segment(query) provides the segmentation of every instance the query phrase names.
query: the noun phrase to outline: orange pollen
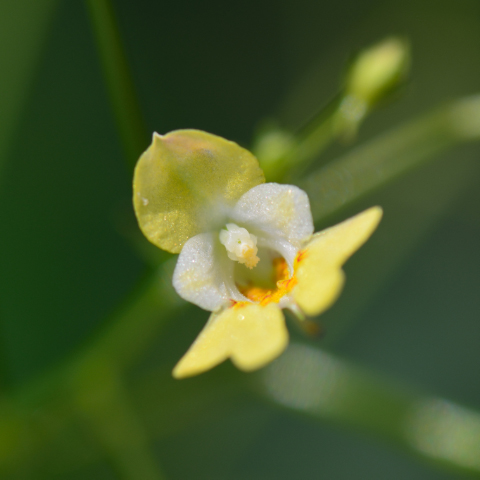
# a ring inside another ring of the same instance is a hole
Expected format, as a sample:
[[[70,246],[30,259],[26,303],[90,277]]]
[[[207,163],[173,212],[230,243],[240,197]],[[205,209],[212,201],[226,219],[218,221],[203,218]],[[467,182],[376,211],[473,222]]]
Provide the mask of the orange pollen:
[[[234,300],[231,300],[231,303],[230,308],[239,309],[244,307],[250,304],[248,303],[250,302],[240,301],[238,302]]]
[[[250,300],[263,306],[273,302],[277,303],[294,288],[297,283],[297,279],[295,274],[289,279],[289,271],[287,263],[283,258],[280,257],[273,260],[273,279],[277,288],[273,289],[270,289],[253,285],[239,286],[239,289],[242,294]],[[299,262],[300,251],[295,260],[295,265]]]
[[[296,269],[297,265],[306,258],[307,254],[305,250],[300,250],[302,251],[299,251],[295,259],[294,264],[294,269]]]

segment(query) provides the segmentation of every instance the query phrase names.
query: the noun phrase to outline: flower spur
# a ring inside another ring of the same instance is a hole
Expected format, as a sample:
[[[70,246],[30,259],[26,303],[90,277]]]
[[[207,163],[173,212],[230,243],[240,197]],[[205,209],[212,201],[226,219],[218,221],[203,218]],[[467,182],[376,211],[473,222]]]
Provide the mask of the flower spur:
[[[307,194],[296,186],[264,183],[263,173],[253,155],[236,144],[216,136],[195,130],[179,130],[163,136],[155,134],[152,144],[137,163],[134,184],[134,204],[140,227],[149,240],[161,248],[179,255],[173,278],[173,286],[182,298],[212,312],[207,324],[172,372],[175,377],[182,378],[203,372],[230,358],[237,367],[247,371],[260,368],[278,356],[288,345],[288,334],[282,309],[288,308],[301,317],[318,315],[331,306],[338,296],[344,283],[343,264],[369,237],[379,223],[382,213],[380,207],[373,207],[335,226],[315,234]]]

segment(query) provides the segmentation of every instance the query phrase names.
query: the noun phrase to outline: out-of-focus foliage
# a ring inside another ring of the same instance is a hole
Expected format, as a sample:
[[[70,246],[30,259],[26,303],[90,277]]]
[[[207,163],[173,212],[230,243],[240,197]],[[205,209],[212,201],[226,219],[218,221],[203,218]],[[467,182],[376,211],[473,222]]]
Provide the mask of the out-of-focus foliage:
[[[339,302],[319,319],[326,335],[310,339],[290,324],[293,346],[269,368],[256,375],[239,374],[228,363],[198,378],[176,381],[169,372],[206,321],[207,313],[179,302],[169,283],[174,260],[160,254],[142,238],[131,211],[131,181],[115,117],[110,106],[112,79],[105,81],[90,12],[82,2],[21,1],[0,5],[0,163],[0,323],[0,469],[5,479],[101,479],[130,478],[207,479],[358,478],[443,480],[461,478],[464,471],[478,476],[480,386],[475,377],[479,368],[480,200],[479,144],[460,144],[477,136],[480,83],[480,4],[473,0],[404,0],[280,1],[273,9],[271,2],[166,2],[116,0],[113,5],[121,38],[148,132],[200,128],[248,146],[264,131],[273,132],[287,151],[310,118],[321,123],[330,114],[355,52],[392,35],[407,39],[412,54],[410,81],[376,105],[355,136],[341,136],[305,164],[298,182],[308,186],[321,228],[378,203],[384,208],[384,220],[371,241],[345,266],[348,282]],[[341,183],[332,204],[322,200],[325,174],[359,180],[368,169],[390,183]],[[402,177],[397,176],[427,158],[433,159]]]
[[[18,123],[28,95],[29,89],[34,79],[35,68],[38,64],[40,55],[45,44],[45,38],[57,0],[45,0],[38,2],[30,0],[21,0],[17,2],[3,2],[0,6],[0,16],[2,20],[0,34],[0,64],[2,68],[2,74],[0,80],[0,110],[2,114],[0,118],[0,167],[8,153],[9,143]]]

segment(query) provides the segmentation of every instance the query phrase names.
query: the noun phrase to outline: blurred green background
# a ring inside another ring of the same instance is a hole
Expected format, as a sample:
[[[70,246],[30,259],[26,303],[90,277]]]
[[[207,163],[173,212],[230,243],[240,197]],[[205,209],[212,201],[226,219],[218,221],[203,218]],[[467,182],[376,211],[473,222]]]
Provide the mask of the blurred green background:
[[[158,308],[151,321],[158,324],[141,353],[120,372],[120,383],[106,393],[92,387],[94,404],[129,419],[123,423],[102,414],[89,415],[82,399],[79,411],[54,372],[76,360],[115,322],[132,290],[152,272],[156,254],[140,236],[131,207],[131,177],[109,99],[87,4],[49,0],[6,0],[0,6],[0,386],[4,407],[0,417],[0,466],[6,479],[114,479],[118,478],[217,479],[454,479],[480,475],[480,426],[469,433],[478,449],[446,459],[412,444],[385,425],[367,427],[374,417],[390,418],[396,432],[405,428],[388,399],[365,404],[365,423],[324,409],[317,415],[296,401],[283,401],[274,393],[261,393],[267,373],[241,374],[227,363],[197,378],[175,381],[169,372],[200,330],[209,314],[179,303],[165,286],[174,313]],[[319,160],[325,164],[401,123],[446,102],[480,92],[480,3],[473,0],[344,0],[333,2],[307,0],[172,2],[114,0],[113,6],[148,134],[187,127],[205,130],[249,146],[262,120],[275,117],[285,128],[296,128],[332,98],[341,84],[345,67],[354,52],[393,34],[408,38],[412,49],[411,78],[404,87],[368,117],[353,143],[335,142]],[[389,391],[391,381],[396,395],[432,395],[480,411],[480,145],[471,143],[440,152],[433,160],[329,216],[329,225],[374,204],[382,205],[386,214],[377,233],[346,266],[348,282],[339,302],[320,319],[326,335],[310,339],[289,324],[295,348],[311,348],[344,360]],[[462,439],[452,423],[445,434],[461,449]],[[313,384],[320,379],[300,367],[297,373]],[[282,367],[282,357],[266,372]]]

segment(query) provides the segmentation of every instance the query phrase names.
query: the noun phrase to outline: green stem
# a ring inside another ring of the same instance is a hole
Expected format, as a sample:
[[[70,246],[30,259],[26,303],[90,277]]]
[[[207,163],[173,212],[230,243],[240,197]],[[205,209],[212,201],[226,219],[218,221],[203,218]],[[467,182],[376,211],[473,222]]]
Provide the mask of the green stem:
[[[475,158],[447,164],[432,176],[430,168],[408,182],[408,200],[402,193],[407,191],[402,185],[392,191],[382,192],[382,205],[385,209],[385,216],[380,227],[368,244],[368,248],[355,258],[355,267],[348,271],[348,281],[349,287],[342,295],[334,310],[327,312],[321,321],[329,325],[328,333],[322,341],[323,347],[335,345],[344,334],[349,331],[355,322],[363,318],[361,314],[383,291],[384,287],[418,247],[421,242],[435,231],[437,227],[444,218],[451,214],[452,208],[465,191],[470,188],[479,177],[480,171],[480,164]],[[428,195],[425,195],[425,184],[428,184]],[[366,271],[368,274],[368,281],[364,281]]]
[[[359,100],[357,108],[362,112],[356,116],[350,115],[346,111],[345,104],[351,99],[344,92],[339,94],[302,127],[295,135],[289,135],[285,132],[277,131],[281,138],[289,137],[288,141],[278,155],[265,161],[261,156],[264,149],[268,150],[268,131],[267,135],[267,144],[262,144],[262,136],[258,141],[256,154],[257,154],[268,181],[284,182],[291,183],[302,177],[310,165],[317,160],[322,152],[336,139],[353,140],[362,123],[374,108]],[[275,144],[277,149],[279,144]]]
[[[139,156],[147,147],[149,140],[137,97],[121,39],[113,8],[110,0],[86,0],[97,42],[101,62],[108,89],[108,91],[126,154],[129,167],[133,169]]]
[[[274,130],[282,139],[288,137],[288,141],[280,149],[277,142],[273,142],[278,153],[267,160],[262,157],[266,148],[268,157],[270,152],[268,147],[272,132],[266,131],[266,137],[260,136],[255,146],[254,151],[258,158],[268,181],[281,182],[293,177],[298,178],[311,162],[315,160],[327,146],[337,138],[344,135],[347,124],[338,122],[340,105],[343,97],[339,94],[300,128],[294,135],[278,130]]]
[[[480,139],[480,96],[472,96],[455,102],[394,129],[380,137],[319,169],[299,185],[308,192],[314,217],[317,221],[323,219],[397,177],[422,164],[427,160],[457,144]]]
[[[319,156],[327,146],[342,133],[336,129],[336,112],[335,112],[302,137],[283,159],[281,166],[280,173],[282,178],[288,178],[292,176],[299,177],[298,173],[302,172],[307,168],[309,164]]]
[[[318,420],[327,421],[368,432],[377,437],[383,437],[422,458],[465,473],[473,474],[480,479],[480,417],[479,413],[443,399],[430,397],[384,380],[316,348],[293,343],[282,356],[260,373],[254,388],[266,398],[276,404]]]

